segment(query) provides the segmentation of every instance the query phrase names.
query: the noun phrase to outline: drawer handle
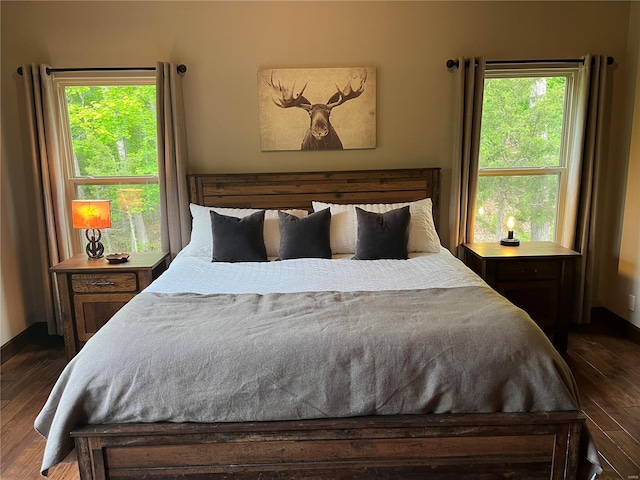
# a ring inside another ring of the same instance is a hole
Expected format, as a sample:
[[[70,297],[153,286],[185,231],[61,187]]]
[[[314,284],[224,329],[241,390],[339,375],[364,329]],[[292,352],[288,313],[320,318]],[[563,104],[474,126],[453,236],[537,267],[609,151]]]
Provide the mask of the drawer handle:
[[[116,284],[114,282],[106,281],[101,281],[103,282],[98,281],[94,281],[90,283],[92,284],[90,285],[95,286],[101,287],[104,286],[112,286]]]

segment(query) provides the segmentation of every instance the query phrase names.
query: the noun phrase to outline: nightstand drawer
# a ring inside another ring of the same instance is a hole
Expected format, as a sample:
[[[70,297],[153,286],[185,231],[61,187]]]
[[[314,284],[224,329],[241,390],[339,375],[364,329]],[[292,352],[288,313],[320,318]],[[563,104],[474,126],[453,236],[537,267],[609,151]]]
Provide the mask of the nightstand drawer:
[[[521,280],[525,281],[538,280],[549,280],[559,278],[561,273],[561,263],[556,260],[543,261],[539,260],[532,261],[522,260],[514,260],[510,261],[503,261],[498,264],[497,271],[497,280]]]
[[[112,264],[105,261],[88,259],[86,255],[78,254],[50,268],[56,277],[62,319],[65,348],[69,359],[73,358],[89,338],[108,322],[110,318],[165,271],[169,258],[169,253],[141,252],[131,254],[128,262]]]
[[[560,291],[558,282],[554,280],[539,280],[535,281],[498,282],[495,288],[498,292],[507,298],[519,307],[526,311],[541,328],[546,331],[552,333],[555,326],[559,314],[560,304]]]
[[[554,344],[559,351],[566,351],[568,338],[569,322],[572,315],[572,292],[574,260],[579,257],[579,253],[551,242],[524,242],[518,247],[505,246],[495,242],[480,242],[463,245],[465,263],[491,286],[505,297],[524,310],[553,338]]]
[[[125,272],[119,273],[107,273],[96,274],[74,274],[71,276],[72,290],[76,293],[96,293],[119,292],[136,292],[138,288],[137,276],[136,273],[129,273]]]

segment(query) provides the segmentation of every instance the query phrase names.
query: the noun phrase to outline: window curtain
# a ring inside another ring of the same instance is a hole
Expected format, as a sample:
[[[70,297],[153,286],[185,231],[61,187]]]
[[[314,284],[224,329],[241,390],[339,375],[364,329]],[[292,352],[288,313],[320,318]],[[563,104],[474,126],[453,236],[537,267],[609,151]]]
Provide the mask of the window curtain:
[[[33,255],[33,261],[39,261],[43,279],[45,311],[49,334],[62,335],[61,315],[57,295],[57,287],[55,277],[49,272],[49,268],[72,255],[72,248],[70,234],[66,226],[70,225],[65,202],[63,167],[60,127],[56,105],[57,99],[52,78],[47,72],[47,65],[22,65],[23,80],[30,140],[31,145],[32,167],[34,177],[36,212],[35,219],[40,248],[39,256]]]
[[[584,121],[581,145],[581,154],[582,158],[579,183],[579,193],[575,223],[575,236],[572,249],[582,253],[576,269],[574,320],[578,323],[589,323],[595,282],[595,244],[599,213],[599,187],[601,183],[603,125],[606,107],[606,95],[607,57],[599,55],[587,55],[581,68],[580,95],[580,110],[584,111]]]
[[[187,150],[185,120],[182,92],[182,78],[177,69],[177,65],[169,63],[158,62],[156,68],[156,83],[158,134],[159,182],[161,204],[161,223],[162,249],[171,253],[172,259],[189,241],[191,226],[191,219],[189,211],[186,172],[188,154]]]
[[[458,58],[458,67],[454,73],[455,77],[456,102],[452,172],[449,229],[449,248],[451,252],[459,257],[461,253],[460,245],[473,240],[475,211],[478,183],[478,164],[484,81],[485,61],[482,57],[462,58]]]
[[[603,124],[606,107],[605,97],[606,93],[607,56],[586,55],[577,79],[578,99],[573,119],[572,140],[574,147],[570,154],[581,167],[570,173],[568,191],[579,193],[568,198],[564,217],[565,227],[563,237],[556,240],[561,244],[582,253],[576,268],[574,321],[578,323],[589,323],[595,282],[595,234],[598,224],[599,190],[601,173]],[[450,216],[450,251],[460,256],[459,245],[473,239],[474,221],[478,182],[478,161],[485,63],[483,58],[460,58],[456,76],[456,110],[454,138]]]

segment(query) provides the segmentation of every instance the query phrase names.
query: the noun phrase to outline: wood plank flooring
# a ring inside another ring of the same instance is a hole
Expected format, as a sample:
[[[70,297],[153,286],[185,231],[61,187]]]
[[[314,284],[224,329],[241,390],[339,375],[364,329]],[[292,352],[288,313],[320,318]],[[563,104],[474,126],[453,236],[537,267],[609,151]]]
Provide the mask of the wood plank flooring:
[[[640,346],[629,341],[602,326],[592,326],[585,330],[570,333],[568,351],[565,357],[574,374],[580,390],[583,409],[588,418],[589,429],[596,441],[605,471],[601,479],[640,480]],[[29,345],[2,365],[0,405],[0,477],[4,480],[40,480],[39,468],[45,440],[33,430],[33,422],[66,361],[62,343],[54,341],[44,345]],[[71,455],[68,462],[60,464],[49,472],[50,480],[79,480],[77,464]]]
[[[570,333],[569,348],[565,358],[573,373],[579,388],[583,410],[587,417],[588,427],[596,442],[604,470],[603,479],[626,479],[635,480],[640,478],[640,346],[615,334],[598,323],[584,331]]]

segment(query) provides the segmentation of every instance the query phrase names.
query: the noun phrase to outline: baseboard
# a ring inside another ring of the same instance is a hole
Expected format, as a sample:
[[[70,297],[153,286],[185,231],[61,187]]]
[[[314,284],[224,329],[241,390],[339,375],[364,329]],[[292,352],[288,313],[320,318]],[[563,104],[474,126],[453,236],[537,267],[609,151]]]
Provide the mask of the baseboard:
[[[7,360],[11,358],[28,345],[31,344],[39,344],[37,345],[49,344],[52,342],[59,342],[62,337],[53,336],[49,336],[46,322],[36,322],[19,334],[4,344],[0,349],[0,364],[4,364]]]
[[[631,323],[604,307],[592,307],[591,317],[592,323],[601,323],[614,329],[618,333],[634,343],[640,345],[640,329]]]

